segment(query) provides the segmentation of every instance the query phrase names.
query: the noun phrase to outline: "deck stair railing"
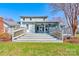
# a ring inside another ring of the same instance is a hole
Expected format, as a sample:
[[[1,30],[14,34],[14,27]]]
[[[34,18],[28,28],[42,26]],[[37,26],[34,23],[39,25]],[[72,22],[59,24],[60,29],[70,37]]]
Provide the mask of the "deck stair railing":
[[[69,28],[64,28],[63,27],[62,32],[63,37],[68,37],[72,35],[71,29]]]
[[[63,31],[61,29],[57,28],[53,28],[51,29],[50,30],[50,35],[52,35],[54,37],[58,38],[59,40],[63,40],[63,36],[62,35]]]
[[[25,30],[27,29],[24,28],[20,28],[16,30],[13,29],[12,32],[12,40],[14,40],[21,36],[23,36],[25,34]]]

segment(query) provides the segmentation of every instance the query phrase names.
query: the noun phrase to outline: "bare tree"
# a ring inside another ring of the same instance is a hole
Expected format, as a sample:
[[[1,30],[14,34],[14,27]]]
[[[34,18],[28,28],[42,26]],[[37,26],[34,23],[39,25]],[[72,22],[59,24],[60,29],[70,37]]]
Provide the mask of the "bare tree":
[[[53,4],[53,3],[49,5],[52,7],[53,7],[54,6],[56,9],[64,11],[65,16],[67,21],[67,23],[71,30],[72,34],[72,36],[76,36],[77,28],[78,23],[77,18],[77,17],[79,14],[79,4],[77,3],[55,3]],[[54,8],[50,8],[52,9]]]

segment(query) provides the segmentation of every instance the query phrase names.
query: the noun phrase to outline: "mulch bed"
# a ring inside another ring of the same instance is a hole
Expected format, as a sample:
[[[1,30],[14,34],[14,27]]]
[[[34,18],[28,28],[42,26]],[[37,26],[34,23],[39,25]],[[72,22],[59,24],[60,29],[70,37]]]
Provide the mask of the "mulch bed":
[[[0,42],[4,42],[13,41],[11,39],[0,39]]]
[[[0,38],[0,42],[9,42],[10,41],[11,42],[12,41],[12,37],[7,37],[9,38]]]
[[[12,39],[12,35],[8,33],[0,33],[0,42],[5,42],[13,40]]]
[[[79,44],[79,38],[75,37],[65,37],[63,42],[66,43],[74,43]]]

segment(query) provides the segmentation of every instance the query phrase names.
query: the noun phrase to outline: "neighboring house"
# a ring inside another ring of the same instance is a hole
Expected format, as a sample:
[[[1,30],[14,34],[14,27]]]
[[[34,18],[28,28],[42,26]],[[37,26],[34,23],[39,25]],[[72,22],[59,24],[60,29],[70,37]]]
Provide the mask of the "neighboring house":
[[[4,27],[4,22],[2,17],[0,17],[0,33],[1,33],[5,32]]]
[[[48,21],[48,17],[46,16],[21,16],[20,18],[20,22],[17,23],[19,23],[21,27],[25,27],[27,32],[34,33],[49,33],[54,29],[60,29],[60,21]]]
[[[4,24],[5,32],[12,33],[12,31],[19,28],[20,26],[16,23],[18,22],[13,21],[15,20],[9,19],[8,20],[4,20]]]

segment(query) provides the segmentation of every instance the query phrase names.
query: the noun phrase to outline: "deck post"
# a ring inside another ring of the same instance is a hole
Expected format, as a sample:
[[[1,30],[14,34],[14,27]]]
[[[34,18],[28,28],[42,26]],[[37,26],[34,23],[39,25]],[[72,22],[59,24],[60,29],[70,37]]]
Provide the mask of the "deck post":
[[[14,31],[12,27],[11,31],[12,37],[12,42],[14,39]]]

